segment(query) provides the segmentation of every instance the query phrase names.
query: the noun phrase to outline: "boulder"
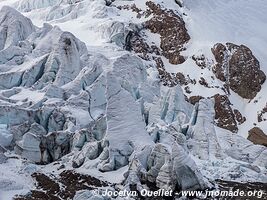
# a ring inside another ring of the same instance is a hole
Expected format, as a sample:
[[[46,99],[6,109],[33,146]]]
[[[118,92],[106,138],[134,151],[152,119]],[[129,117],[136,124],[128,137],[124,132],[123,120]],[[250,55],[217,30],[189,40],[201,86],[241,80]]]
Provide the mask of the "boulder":
[[[259,127],[255,127],[249,130],[248,138],[246,138],[255,144],[262,145],[263,145],[267,147],[267,136]]]

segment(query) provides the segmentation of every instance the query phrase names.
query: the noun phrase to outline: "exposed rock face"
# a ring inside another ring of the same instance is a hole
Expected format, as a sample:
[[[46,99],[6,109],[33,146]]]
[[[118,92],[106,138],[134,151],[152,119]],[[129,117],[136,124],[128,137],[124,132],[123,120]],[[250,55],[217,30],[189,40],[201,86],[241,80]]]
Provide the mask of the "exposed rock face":
[[[242,116],[242,115],[237,109],[233,109],[230,101],[226,95],[221,95],[217,94],[213,97],[215,101],[214,110],[215,108],[215,121],[217,126],[228,130],[234,133],[236,133],[238,130],[238,125],[243,124],[246,120],[246,118]]]
[[[227,86],[239,95],[244,98],[249,99],[253,99],[261,89],[261,85],[265,82],[266,76],[263,71],[260,70],[260,66],[259,62],[252,52],[249,48],[243,45],[239,46],[231,43],[226,43],[226,46],[220,43],[215,45],[212,49],[212,53],[214,54],[217,64],[214,66],[213,70],[217,78],[225,82]]]
[[[195,105],[197,103],[202,99],[205,97],[199,96],[191,96],[188,100],[191,104]]]
[[[154,60],[159,73],[159,77],[164,85],[172,87],[178,84],[182,85],[187,84],[191,80],[187,78],[181,73],[171,73],[167,72],[163,63],[161,56],[163,56],[168,59],[171,64],[180,64],[184,62],[185,58],[180,53],[185,50],[185,45],[191,39],[188,33],[183,20],[182,17],[172,11],[165,8],[160,5],[155,3],[151,1],[146,2],[147,10],[142,10],[138,8],[133,3],[132,6],[119,6],[118,9],[124,9],[128,10],[130,9],[134,12],[138,13],[137,18],[142,16],[146,18],[150,17],[150,19],[144,22],[141,27],[130,24],[129,27],[125,28],[124,29],[126,33],[122,33],[119,35],[127,35],[122,37],[125,41],[121,42],[125,44],[125,49],[128,50],[133,51],[143,59],[148,60]],[[160,45],[158,46],[154,44],[149,45],[142,36],[144,30],[148,30],[156,34],[160,34]]]
[[[214,107],[215,111],[215,118],[217,126],[224,128],[233,132],[237,132],[238,130],[237,123],[235,117],[235,115],[231,107],[231,103],[226,95],[220,95],[218,94],[214,96],[215,103]]]
[[[185,76],[181,73],[180,72],[175,74],[176,73],[172,73],[174,74],[167,72],[164,66],[163,62],[161,58],[154,58],[156,57],[152,58],[155,59],[157,69],[159,73],[159,77],[163,84],[163,85],[171,87],[173,87],[179,84],[180,85],[187,85],[189,81]]]
[[[148,45],[138,33],[141,30],[136,29],[132,29],[129,33],[127,37],[125,37],[128,43],[128,44],[125,46],[129,48],[126,50],[133,50],[137,53],[143,53],[142,58],[148,59],[148,54],[162,55],[168,59],[171,64],[179,64],[183,63],[186,59],[179,53],[185,49],[184,45],[190,40],[190,37],[185,26],[185,24],[181,16],[171,10],[167,9],[162,6],[151,1],[146,2],[147,9],[143,10],[139,8],[134,4],[130,6],[127,5],[123,6],[118,6],[119,9],[123,9],[130,10],[130,9],[138,14],[137,16],[139,19],[142,15],[146,18],[151,17],[151,18],[143,23],[141,29],[145,29],[149,30],[153,33],[159,34],[161,42],[159,48],[155,45]],[[177,4],[182,5],[178,1]]]
[[[255,144],[257,144],[267,146],[267,136],[260,128],[256,127],[255,127],[250,130],[249,131],[248,140],[249,140]]]
[[[235,115],[235,118],[239,125],[243,124],[246,120],[246,117],[242,116],[242,115],[239,110],[235,109],[233,111]]]
[[[184,44],[188,42],[190,38],[189,34],[187,32],[183,19],[172,11],[163,8],[159,5],[157,5],[151,1],[147,1],[146,4],[150,10],[147,12],[153,13],[152,18],[145,23],[145,27],[149,29],[153,33],[158,33],[161,37],[161,42],[160,46],[162,50],[163,55],[168,59],[171,64],[180,64],[184,62],[185,58],[179,54],[184,48]]]
[[[50,199],[57,200],[64,199],[68,200],[73,199],[81,199],[76,196],[76,192],[86,190],[91,190],[96,187],[107,187],[108,183],[95,178],[88,175],[80,174],[70,170],[66,170],[62,172],[56,177],[48,175],[50,174],[36,173],[38,172],[32,174],[32,177],[35,179],[37,187],[35,190],[31,190],[30,194],[17,196],[13,199],[18,200],[43,199],[45,198]],[[97,197],[93,198],[96,199]],[[93,195],[89,196],[90,197]]]

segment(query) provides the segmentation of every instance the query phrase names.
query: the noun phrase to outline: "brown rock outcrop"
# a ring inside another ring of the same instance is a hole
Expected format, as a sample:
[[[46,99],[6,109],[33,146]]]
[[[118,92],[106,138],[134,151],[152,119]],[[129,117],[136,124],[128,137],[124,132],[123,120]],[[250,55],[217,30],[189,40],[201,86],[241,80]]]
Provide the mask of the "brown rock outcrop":
[[[233,110],[235,117],[235,118],[239,125],[245,122],[246,121],[246,117],[243,117],[239,110],[235,109]]]
[[[189,96],[188,102],[194,105],[197,103],[202,99],[204,99],[204,97],[200,96],[191,96],[190,98]]]
[[[265,113],[267,113],[267,102],[266,105],[258,114],[258,122],[266,121],[267,120],[264,116]]]
[[[153,14],[152,18],[144,23],[145,28],[149,29],[153,33],[158,33],[161,37],[160,36],[161,42],[160,47],[162,50],[162,54],[168,59],[171,64],[179,64],[183,63],[186,59],[179,53],[184,50],[184,46],[190,39],[190,37],[185,26],[183,19],[172,11],[173,10],[168,10],[155,3],[151,1],[145,2],[149,9],[149,12]]]
[[[172,87],[176,86],[178,84],[182,85],[186,85],[188,84],[188,80],[186,78],[183,74],[179,72],[175,74],[176,73],[170,73],[165,70],[164,64],[161,58],[157,57],[159,58],[154,57],[153,59],[155,60],[157,69],[158,69],[159,75],[160,80],[162,81],[163,85],[167,86]]]
[[[226,95],[222,95],[216,94],[214,97],[215,103],[214,107],[215,111],[215,121],[217,126],[231,131],[232,132],[236,133],[238,130],[237,123],[235,117],[235,116],[231,107],[231,103]]]
[[[193,55],[192,58],[195,62],[197,66],[198,66],[202,69],[206,68],[207,66],[206,59],[204,55],[202,54],[200,55]]]
[[[250,131],[249,129],[249,134],[247,139],[254,143],[254,144],[263,145],[267,147],[267,136],[259,127],[256,127],[252,128]]]
[[[126,46],[126,50],[135,52],[138,56],[145,60],[154,60],[159,73],[159,77],[163,84],[170,87],[176,86],[178,84],[183,85],[187,85],[188,83],[194,81],[187,77],[187,78],[181,73],[171,73],[167,72],[164,66],[161,56],[163,56],[168,59],[171,64],[179,64],[183,63],[186,59],[179,53],[185,49],[184,45],[189,41],[190,37],[185,26],[185,24],[181,16],[180,16],[173,11],[165,8],[160,5],[155,3],[151,1],[146,2],[147,9],[143,10],[139,8],[134,4],[130,5],[118,6],[118,9],[130,10],[137,13],[137,18],[143,17],[147,18],[152,17],[146,21],[142,24],[142,28],[134,32],[130,32],[127,36]],[[142,30],[149,30],[153,33],[156,33],[160,35],[160,46],[152,45],[148,44],[142,35]]]
[[[215,45],[212,49],[212,53],[214,54],[217,64],[213,67],[213,71],[218,79],[222,81],[226,82],[226,85],[240,96],[247,99],[253,99],[261,89],[261,85],[265,82],[266,76],[263,71],[260,70],[260,66],[259,62],[252,52],[249,48],[243,45],[239,46],[231,43],[226,43],[226,46],[220,43]]]
[[[98,187],[107,187],[108,183],[91,176],[78,173],[74,171],[66,170],[62,172],[56,177],[49,174],[45,174],[37,172],[33,173],[31,176],[35,179],[36,189],[32,190],[28,194],[24,195],[17,195],[12,199],[17,200],[41,200],[46,199],[48,200],[73,199],[77,191],[86,190],[92,190]]]

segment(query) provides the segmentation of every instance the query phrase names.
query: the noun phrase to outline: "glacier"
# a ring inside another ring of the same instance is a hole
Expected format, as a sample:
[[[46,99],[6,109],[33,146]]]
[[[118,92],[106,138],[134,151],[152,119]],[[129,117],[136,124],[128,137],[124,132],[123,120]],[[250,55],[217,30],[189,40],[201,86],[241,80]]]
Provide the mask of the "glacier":
[[[51,178],[52,182],[61,179],[66,170],[70,170],[95,177],[102,181],[110,183],[109,189],[141,190],[145,188],[153,187],[169,190],[202,190],[215,188],[218,180],[248,182],[267,182],[267,151],[266,146],[255,144],[245,138],[249,129],[257,125],[266,133],[265,121],[257,121],[257,115],[265,103],[266,81],[262,78],[259,82],[260,88],[251,99],[247,99],[235,92],[222,81],[214,75],[213,70],[218,62],[211,49],[218,43],[242,43],[241,39],[230,39],[233,35],[227,35],[221,40],[215,36],[208,38],[200,30],[197,17],[203,15],[207,9],[227,9],[231,11],[238,6],[235,2],[216,3],[205,0],[203,5],[190,0],[176,1],[146,1],[60,0],[13,0],[0,2],[0,173],[0,198],[9,199],[32,195],[37,188],[33,179],[35,173],[42,173]],[[225,95],[229,98],[228,110],[234,117],[237,133],[219,126],[215,119],[218,115],[216,94]],[[260,59],[257,67],[266,73],[263,48],[257,48],[257,42],[249,41],[247,45],[252,49],[251,57]],[[67,199],[106,199],[100,195],[93,197],[93,189],[76,190]],[[169,27],[178,20],[178,33],[158,28],[157,20],[165,20]],[[235,55],[236,63],[245,62],[248,67],[252,62],[245,53],[240,55]],[[219,23],[206,18],[206,26],[218,28],[219,35],[223,35],[223,31],[217,27]],[[254,12],[258,5],[251,6],[251,1],[244,2],[246,11]],[[171,57],[175,48],[180,49],[175,52],[181,63],[176,63],[177,59]],[[173,43],[172,38],[185,38],[183,42]],[[266,22],[262,15],[262,7],[259,11],[260,19],[259,23]],[[238,122],[237,110],[246,121]],[[260,33],[259,41],[267,38]],[[194,60],[193,55],[204,55],[196,57],[200,60]],[[101,187],[94,188],[101,194]],[[191,98],[198,99],[192,104]],[[56,198],[63,198],[62,193]],[[202,62],[200,69],[198,62]]]

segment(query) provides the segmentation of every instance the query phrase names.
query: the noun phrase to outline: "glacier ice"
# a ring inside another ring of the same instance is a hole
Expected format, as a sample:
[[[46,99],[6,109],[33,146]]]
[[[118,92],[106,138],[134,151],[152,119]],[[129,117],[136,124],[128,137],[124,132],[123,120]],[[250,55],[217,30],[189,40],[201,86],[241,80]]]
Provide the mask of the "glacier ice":
[[[193,106],[186,100],[183,90],[179,85],[170,88],[162,85],[159,81],[151,72],[151,68],[155,68],[152,63],[146,62],[132,53],[123,51],[128,33],[137,27],[119,21],[105,24],[101,28],[105,29],[103,36],[120,47],[121,54],[117,56],[107,56],[87,50],[87,46],[71,33],[62,31],[59,27],[45,24],[41,27],[35,27],[29,19],[10,7],[3,7],[0,14],[0,124],[5,124],[0,134],[0,163],[7,161],[2,151],[6,148],[13,150],[22,157],[33,163],[46,164],[56,161],[64,163],[71,163],[73,168],[83,169],[87,164],[100,172],[107,173],[125,169],[123,185],[129,190],[134,184],[140,191],[143,187],[143,183],[154,183],[158,188],[171,189],[180,188],[185,190],[204,189],[210,185],[208,180],[200,167],[202,162],[223,162],[224,158],[235,160],[234,167],[245,168],[249,170],[254,169],[258,175],[264,174],[266,151],[266,147],[254,145],[250,142],[235,135],[227,133],[221,134],[215,126],[214,121],[214,101],[209,98],[203,98]],[[84,6],[83,2],[47,0],[43,1],[23,0],[17,5],[18,9],[25,12],[32,10],[50,6],[54,6],[47,19],[52,20],[67,17],[74,10]],[[91,198],[90,192],[76,194],[75,199]],[[98,6],[105,7],[103,0]],[[74,18],[78,16],[74,14],[68,17]]]

